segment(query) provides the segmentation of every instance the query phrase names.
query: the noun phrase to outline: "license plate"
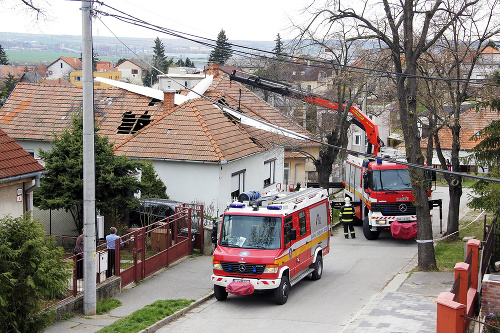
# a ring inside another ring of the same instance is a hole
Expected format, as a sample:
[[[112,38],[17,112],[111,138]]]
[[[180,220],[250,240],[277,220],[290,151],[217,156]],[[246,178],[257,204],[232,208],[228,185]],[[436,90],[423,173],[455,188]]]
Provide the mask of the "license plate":
[[[250,282],[250,280],[240,279],[233,279],[233,282]]]
[[[400,221],[408,221],[411,219],[408,217],[401,217],[396,220]]]

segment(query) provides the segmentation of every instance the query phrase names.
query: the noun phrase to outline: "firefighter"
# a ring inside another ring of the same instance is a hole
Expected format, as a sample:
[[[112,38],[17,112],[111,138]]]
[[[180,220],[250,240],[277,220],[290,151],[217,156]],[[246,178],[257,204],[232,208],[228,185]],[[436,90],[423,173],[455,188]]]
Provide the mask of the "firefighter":
[[[349,232],[348,232],[350,229],[351,238],[355,239],[355,233],[353,225],[355,216],[354,207],[351,205],[349,197],[345,197],[345,203],[342,207],[340,211],[340,220],[343,224],[344,230],[344,235],[347,240],[349,237]]]

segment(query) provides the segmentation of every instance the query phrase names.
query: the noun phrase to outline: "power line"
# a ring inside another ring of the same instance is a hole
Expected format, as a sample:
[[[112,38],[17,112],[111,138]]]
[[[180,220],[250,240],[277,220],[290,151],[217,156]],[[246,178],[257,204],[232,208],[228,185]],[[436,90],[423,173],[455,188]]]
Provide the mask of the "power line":
[[[262,59],[298,65],[295,61],[293,61],[285,58],[307,61],[309,67],[314,67],[326,69],[333,67],[340,67],[345,68],[352,72],[363,73],[375,73],[379,75],[421,79],[462,83],[468,83],[474,85],[495,86],[500,88],[500,84],[492,83],[485,79],[469,79],[447,78],[432,77],[393,72],[384,70],[366,68],[329,62],[324,60],[319,60],[284,54],[277,54],[274,52],[237,44],[228,42],[227,43],[233,47],[259,52],[260,54],[252,53],[236,49],[232,50],[236,54],[260,58]],[[216,40],[176,30],[155,25],[141,19],[135,17],[100,1],[96,2],[117,12],[123,15],[112,14],[96,9],[93,13],[115,18],[123,22],[166,34],[175,37],[183,39],[212,48],[216,48]],[[268,54],[274,56],[270,57],[262,54]]]
[[[316,143],[321,145],[326,146],[343,151],[349,154],[361,156],[372,159],[377,159],[395,163],[406,166],[425,170],[447,174],[460,177],[467,177],[482,180],[496,182],[500,182],[500,179],[491,178],[482,176],[472,175],[442,169],[438,169],[426,166],[393,159],[388,157],[375,156],[370,154],[352,150],[320,141],[294,132],[290,130],[272,125],[274,127],[287,134],[300,137],[304,140]],[[250,118],[254,121],[263,125],[268,125],[270,124],[259,119],[248,117],[240,112],[218,102],[204,95],[197,92],[190,88],[185,88],[192,92],[196,93],[200,98],[204,98],[220,108],[223,113],[224,107],[244,117]],[[115,38],[140,59],[142,58],[120,39],[116,35],[100,18],[98,18],[103,25],[115,36]],[[163,72],[144,60],[149,65],[168,77],[178,84],[182,85],[173,78]]]

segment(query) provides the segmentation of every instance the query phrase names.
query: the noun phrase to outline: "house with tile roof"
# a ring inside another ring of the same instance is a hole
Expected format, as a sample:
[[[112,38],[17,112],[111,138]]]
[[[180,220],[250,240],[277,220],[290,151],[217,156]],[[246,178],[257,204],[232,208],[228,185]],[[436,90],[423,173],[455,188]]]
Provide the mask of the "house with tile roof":
[[[15,79],[20,79],[24,73],[23,71],[18,69],[17,67],[9,65],[4,65],[0,64],[0,81],[5,81],[8,77],[9,74],[13,76],[14,76]]]
[[[489,108],[482,108],[477,112],[475,107],[472,106],[463,112],[460,117],[460,147],[459,158],[463,158],[469,155],[468,151],[473,148],[483,140],[479,135],[479,131],[488,125],[493,121],[500,120],[500,115],[496,110],[492,110]],[[450,128],[442,128],[438,134],[442,151],[445,159],[450,159],[452,146],[452,134]],[[473,172],[484,173],[488,170],[479,169],[473,164],[469,165],[465,164],[461,166],[461,172]],[[434,167],[440,167],[440,163],[434,149],[433,159],[432,163]],[[421,142],[421,147],[425,150],[427,146],[427,139],[423,139]],[[478,140],[469,140],[474,137]],[[464,163],[462,159],[460,163]]]
[[[484,79],[490,76],[495,72],[500,72],[500,51],[490,46],[486,46],[481,49],[479,53],[480,53],[471,75],[471,79]],[[470,61],[469,63],[466,61],[471,59],[469,58],[464,61],[463,66],[470,69]]]
[[[142,80],[144,78],[146,71],[150,70],[151,66],[143,60],[131,58],[132,59],[127,59],[121,62],[115,66],[116,70],[121,72],[123,80],[127,82],[139,85],[143,85]]]
[[[10,214],[13,217],[20,217],[25,213],[32,210],[33,204],[33,190],[39,186],[40,177],[45,171],[44,167],[32,156],[2,130],[0,128],[0,218]]]
[[[56,79],[61,78],[68,80],[71,72],[73,71],[82,70],[82,64],[81,60],[75,57],[61,57],[47,66],[47,74],[46,78],[52,80]]]
[[[157,173],[166,185],[169,196],[178,201],[203,203],[208,207],[212,207],[214,213],[220,214],[233,197],[244,191],[270,189],[283,182],[284,148],[298,143],[288,137],[242,124],[212,101],[241,111],[245,115],[306,135],[306,131],[266,103],[256,95],[239,83],[230,81],[228,75],[214,67],[209,72],[215,76],[205,95],[211,99],[195,98],[176,106],[173,102],[174,92],[164,92],[164,101],[118,88],[94,89],[94,107],[96,120],[100,129],[99,134],[106,135],[115,146],[115,153],[135,159],[148,159],[152,161]],[[71,125],[71,114],[82,111],[82,90],[78,87],[39,85],[19,83],[0,111],[0,126],[21,145],[36,156],[38,148],[49,150],[53,133],[60,133]]]
[[[97,61],[96,66],[96,71],[99,72],[112,72],[116,71],[115,67],[113,66],[111,62]]]

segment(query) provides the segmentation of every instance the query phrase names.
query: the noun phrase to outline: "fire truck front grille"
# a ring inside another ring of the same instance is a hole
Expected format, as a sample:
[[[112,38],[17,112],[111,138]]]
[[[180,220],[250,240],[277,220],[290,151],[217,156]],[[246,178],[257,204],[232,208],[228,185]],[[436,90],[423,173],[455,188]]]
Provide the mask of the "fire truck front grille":
[[[379,211],[385,216],[389,216],[412,215],[416,215],[416,207],[412,203],[406,202],[404,203],[372,203],[371,207],[373,211]]]
[[[248,274],[253,274],[258,275],[263,273],[264,271],[265,265],[248,264],[242,263],[225,262],[221,262],[222,267],[224,271],[225,272],[229,273]]]

